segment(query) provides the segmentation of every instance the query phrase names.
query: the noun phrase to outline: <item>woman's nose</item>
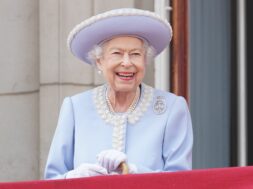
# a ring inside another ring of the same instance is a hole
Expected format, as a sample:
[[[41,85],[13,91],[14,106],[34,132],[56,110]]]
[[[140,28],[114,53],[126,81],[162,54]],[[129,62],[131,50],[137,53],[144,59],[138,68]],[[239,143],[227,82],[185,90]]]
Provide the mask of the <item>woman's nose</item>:
[[[122,64],[122,65],[127,66],[131,66],[132,64],[128,53],[124,53]]]

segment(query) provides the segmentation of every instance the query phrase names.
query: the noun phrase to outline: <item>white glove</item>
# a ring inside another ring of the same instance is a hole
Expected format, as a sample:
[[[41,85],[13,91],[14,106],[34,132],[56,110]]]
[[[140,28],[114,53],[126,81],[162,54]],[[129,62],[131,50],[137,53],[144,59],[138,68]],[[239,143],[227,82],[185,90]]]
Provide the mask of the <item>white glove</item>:
[[[91,164],[86,163],[82,164],[78,167],[76,169],[72,170],[67,173],[65,178],[74,178],[87,177],[91,176],[106,175],[108,174],[107,170],[99,165],[95,164]]]
[[[129,174],[139,173],[138,172],[138,170],[135,164],[128,164]]]
[[[126,161],[127,159],[126,155],[122,152],[116,150],[110,149],[112,150],[108,150],[102,151],[102,152],[98,154],[97,158],[98,162],[98,164],[107,169],[108,173],[110,173],[116,170],[120,164],[121,163]]]
[[[128,174],[133,174],[138,173],[138,169],[137,169],[136,165],[132,164],[128,164]],[[121,172],[116,170],[117,171],[113,171],[108,174],[112,175],[117,175],[121,174]]]

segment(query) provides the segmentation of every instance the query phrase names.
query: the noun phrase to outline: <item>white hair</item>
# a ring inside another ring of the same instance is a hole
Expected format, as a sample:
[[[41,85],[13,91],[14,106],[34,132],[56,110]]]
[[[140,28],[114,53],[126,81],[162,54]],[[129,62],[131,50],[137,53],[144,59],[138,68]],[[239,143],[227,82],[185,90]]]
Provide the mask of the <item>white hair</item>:
[[[88,58],[92,63],[93,66],[97,67],[96,62],[96,60],[101,58],[103,54],[103,49],[104,45],[109,41],[105,41],[107,42],[104,42],[94,46],[88,53]],[[153,61],[156,53],[155,49],[145,40],[141,39],[139,40],[142,40],[144,49],[145,49],[145,60],[147,64],[148,64]]]

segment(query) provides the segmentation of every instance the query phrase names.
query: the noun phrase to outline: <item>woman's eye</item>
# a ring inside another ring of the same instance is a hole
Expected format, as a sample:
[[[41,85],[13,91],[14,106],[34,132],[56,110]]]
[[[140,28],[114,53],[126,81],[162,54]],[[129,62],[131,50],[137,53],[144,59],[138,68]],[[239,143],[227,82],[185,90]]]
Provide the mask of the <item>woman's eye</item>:
[[[116,52],[112,52],[112,54],[116,55],[120,55],[120,52],[114,51]]]
[[[135,52],[137,53],[133,53],[130,55],[136,56],[140,56],[142,54]]]

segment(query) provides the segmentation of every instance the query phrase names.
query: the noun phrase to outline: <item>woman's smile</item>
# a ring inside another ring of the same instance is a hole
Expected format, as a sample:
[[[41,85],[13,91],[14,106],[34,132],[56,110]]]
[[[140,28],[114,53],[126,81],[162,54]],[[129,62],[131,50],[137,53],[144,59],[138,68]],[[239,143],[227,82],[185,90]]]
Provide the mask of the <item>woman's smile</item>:
[[[116,76],[117,75],[119,79],[126,81],[129,81],[134,79],[135,73],[133,72],[116,72]]]

